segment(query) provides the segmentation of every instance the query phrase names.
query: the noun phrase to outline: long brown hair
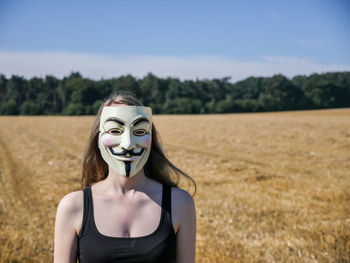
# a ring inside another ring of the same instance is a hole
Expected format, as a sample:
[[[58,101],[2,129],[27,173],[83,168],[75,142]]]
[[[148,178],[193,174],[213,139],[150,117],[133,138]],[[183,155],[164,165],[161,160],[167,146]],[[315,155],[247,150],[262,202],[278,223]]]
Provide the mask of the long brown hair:
[[[102,157],[98,147],[99,127],[101,114],[104,107],[114,104],[124,104],[134,106],[144,106],[141,102],[129,94],[124,92],[120,93],[116,93],[107,99],[102,103],[98,111],[86,149],[83,158],[83,165],[81,183],[83,188],[85,188],[104,179],[108,176],[108,166]],[[148,159],[143,169],[146,176],[163,184],[174,187],[178,187],[182,178],[186,179],[189,184],[193,183],[194,189],[194,195],[196,191],[196,183],[192,178],[169,161],[163,149],[155,126],[152,123],[152,136],[151,151]]]

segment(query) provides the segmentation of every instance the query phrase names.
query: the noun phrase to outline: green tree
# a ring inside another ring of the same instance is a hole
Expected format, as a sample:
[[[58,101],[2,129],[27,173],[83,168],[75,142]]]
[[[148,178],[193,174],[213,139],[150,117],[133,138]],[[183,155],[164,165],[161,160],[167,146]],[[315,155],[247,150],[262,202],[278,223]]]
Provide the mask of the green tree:
[[[138,82],[137,81],[134,77],[130,75],[125,75],[127,76],[122,76],[116,79],[114,79],[112,91],[113,92],[125,91],[138,98],[139,96],[140,98],[141,93]]]
[[[151,105],[149,103],[160,104],[164,103],[165,99],[166,87],[166,82],[159,79],[154,75],[150,72],[148,75],[143,78],[140,82],[141,98],[142,102],[147,105]]]
[[[6,95],[6,89],[7,81],[8,81],[6,77],[4,76],[6,75],[0,74],[0,103],[3,103],[5,101]]]
[[[345,107],[350,106],[350,73],[345,72],[343,73],[335,73],[317,74],[313,74],[306,78],[303,83],[302,89],[306,97],[311,103],[313,108]]]
[[[284,110],[288,110],[297,109],[302,98],[303,94],[301,90],[294,86],[292,82],[288,79],[282,75],[276,75],[270,78],[265,78],[262,82],[262,89],[259,95],[258,101],[262,108],[263,109],[269,111]]]
[[[20,107],[20,115],[36,115],[40,114],[40,110],[38,105],[34,102],[30,101],[25,101]]]
[[[85,112],[85,107],[80,103],[70,103],[66,108],[63,113],[63,114],[68,115],[84,115],[86,111]]]
[[[14,75],[7,81],[6,86],[6,93],[5,98],[8,102],[9,100],[14,101],[19,105],[25,100],[25,97],[27,85],[27,81],[22,77],[14,76]]]
[[[0,114],[3,115],[17,115],[19,111],[19,105],[12,99],[10,99],[10,100],[1,104],[0,109]]]

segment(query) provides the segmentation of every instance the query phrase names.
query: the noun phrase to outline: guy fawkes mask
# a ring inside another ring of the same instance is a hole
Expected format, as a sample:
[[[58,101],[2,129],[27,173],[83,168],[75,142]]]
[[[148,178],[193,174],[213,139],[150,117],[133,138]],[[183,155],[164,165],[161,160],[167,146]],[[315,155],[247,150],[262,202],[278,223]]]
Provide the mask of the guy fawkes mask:
[[[151,108],[142,106],[132,106],[123,105],[119,106],[107,106],[103,108],[100,121],[99,132],[99,139],[98,143],[102,157],[111,168],[119,175],[127,177],[135,176],[143,167],[147,161],[151,150],[152,132],[152,115]]]

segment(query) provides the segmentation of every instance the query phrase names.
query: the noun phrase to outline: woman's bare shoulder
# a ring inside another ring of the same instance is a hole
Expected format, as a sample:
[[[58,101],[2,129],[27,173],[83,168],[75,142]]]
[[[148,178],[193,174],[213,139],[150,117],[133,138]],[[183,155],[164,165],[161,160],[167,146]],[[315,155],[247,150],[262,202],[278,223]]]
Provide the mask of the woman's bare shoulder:
[[[76,191],[66,194],[60,201],[58,205],[58,210],[65,213],[66,214],[67,213],[71,215],[82,212],[83,206],[83,191],[79,190],[81,191]]]
[[[55,239],[54,258],[54,262],[76,262],[76,253],[77,237],[79,233],[82,219],[83,211],[83,191],[75,191],[77,192],[72,192],[64,196],[60,201],[58,205],[56,216],[55,225]]]
[[[176,209],[194,209],[194,200],[192,196],[186,191],[182,189],[173,187],[172,190],[172,206]]]
[[[191,230],[195,229],[196,214],[195,209],[195,205],[193,197],[186,191],[182,189],[178,188],[172,188],[171,208],[172,212],[172,222],[174,229],[175,233],[180,234],[179,229]]]

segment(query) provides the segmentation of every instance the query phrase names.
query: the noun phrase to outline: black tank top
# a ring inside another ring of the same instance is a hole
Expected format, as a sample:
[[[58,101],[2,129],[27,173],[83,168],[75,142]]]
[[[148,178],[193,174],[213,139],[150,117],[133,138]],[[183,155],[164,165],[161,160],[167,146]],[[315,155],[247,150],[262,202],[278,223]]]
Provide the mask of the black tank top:
[[[171,220],[171,187],[163,185],[161,218],[157,229],[152,233],[146,236],[125,238],[123,237],[112,237],[101,234],[96,227],[93,214],[93,207],[91,186],[83,190],[84,196],[84,207],[82,227],[78,237],[78,257],[80,263],[98,263],[121,262],[125,263],[134,262],[159,262],[166,263],[175,261],[176,245],[176,237]]]

